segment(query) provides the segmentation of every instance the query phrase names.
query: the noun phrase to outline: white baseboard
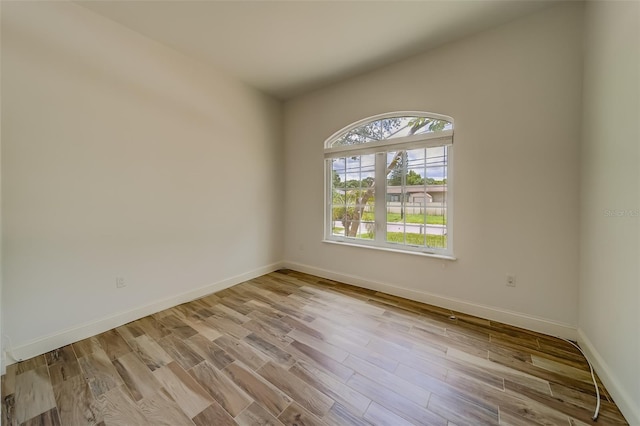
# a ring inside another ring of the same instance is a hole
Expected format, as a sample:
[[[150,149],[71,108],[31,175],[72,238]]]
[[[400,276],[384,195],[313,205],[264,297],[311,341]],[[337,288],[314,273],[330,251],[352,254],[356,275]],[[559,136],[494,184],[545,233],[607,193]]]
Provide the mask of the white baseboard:
[[[227,288],[243,282],[277,270],[282,267],[282,262],[276,262],[239,275],[234,276],[203,287],[150,303],[140,307],[108,316],[89,323],[74,327],[24,343],[7,351],[9,355],[2,367],[2,374],[5,374],[7,366],[19,361],[43,354],[50,351],[106,331],[146,316]]]
[[[584,330],[578,329],[578,343],[600,378],[602,382],[629,424],[633,426],[640,426],[640,410],[638,401],[634,401],[624,388],[620,384],[618,379],[609,366],[599,353],[583,331]]]
[[[489,306],[482,305],[468,301],[400,287],[392,284],[366,279],[358,276],[340,273],[299,263],[284,261],[284,267],[301,272],[373,290],[453,310],[459,312],[515,326],[553,336],[557,336],[573,340],[577,338],[576,327],[551,320]]]

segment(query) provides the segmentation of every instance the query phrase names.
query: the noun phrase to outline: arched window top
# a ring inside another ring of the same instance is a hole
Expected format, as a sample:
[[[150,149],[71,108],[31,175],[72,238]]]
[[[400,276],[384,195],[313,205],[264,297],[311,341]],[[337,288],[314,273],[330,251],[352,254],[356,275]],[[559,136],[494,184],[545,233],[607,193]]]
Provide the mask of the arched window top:
[[[395,112],[371,117],[352,124],[332,135],[324,144],[327,149],[359,145],[384,141],[392,139],[411,137],[417,135],[437,134],[453,130],[453,118],[437,114],[418,112]]]

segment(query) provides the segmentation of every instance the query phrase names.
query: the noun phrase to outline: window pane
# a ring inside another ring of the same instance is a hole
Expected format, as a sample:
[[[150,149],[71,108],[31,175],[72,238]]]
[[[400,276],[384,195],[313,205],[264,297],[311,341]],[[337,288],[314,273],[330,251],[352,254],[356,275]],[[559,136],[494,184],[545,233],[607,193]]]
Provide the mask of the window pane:
[[[446,221],[447,215],[447,178],[448,158],[447,153],[448,147],[444,146],[440,147],[426,148],[426,163],[425,168],[428,182],[427,189],[432,196],[432,200],[431,207],[428,212],[430,216],[430,231],[427,243],[428,247],[447,248],[447,225]]]
[[[374,239],[374,199],[375,155],[371,154],[338,158],[332,159],[333,178],[331,185],[332,198],[331,203],[331,221],[332,235],[337,235],[354,238]]]
[[[345,227],[344,223],[347,219],[345,216],[346,207],[338,207],[334,206],[332,209],[332,218],[331,223],[332,231],[332,235],[340,235],[345,236]]]
[[[387,186],[386,190],[387,232],[386,241],[390,243],[426,247],[446,248],[446,175],[447,171],[446,152],[446,147],[423,148],[387,153]]]

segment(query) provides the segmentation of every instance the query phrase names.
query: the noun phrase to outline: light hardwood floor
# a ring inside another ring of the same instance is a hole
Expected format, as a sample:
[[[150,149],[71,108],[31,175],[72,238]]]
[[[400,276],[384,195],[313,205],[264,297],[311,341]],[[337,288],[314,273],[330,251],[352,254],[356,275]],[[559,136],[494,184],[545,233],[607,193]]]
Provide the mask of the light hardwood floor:
[[[557,425],[570,426],[627,424],[601,383],[603,397],[600,418],[597,423],[590,421],[596,401],[587,363],[574,347],[558,339],[460,313],[451,321],[452,311],[291,271],[284,270],[260,277],[198,300],[169,309],[90,338],[8,367],[2,382],[2,425],[293,425],[302,426],[325,425]]]

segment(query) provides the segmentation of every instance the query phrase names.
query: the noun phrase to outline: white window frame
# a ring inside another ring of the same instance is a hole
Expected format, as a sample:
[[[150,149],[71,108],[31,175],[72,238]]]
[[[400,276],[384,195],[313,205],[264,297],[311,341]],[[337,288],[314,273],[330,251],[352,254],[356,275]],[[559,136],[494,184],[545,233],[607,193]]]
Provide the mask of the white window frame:
[[[346,146],[332,147],[333,142],[346,133],[356,128],[375,121],[388,118],[413,117],[421,117],[447,121],[454,125],[454,119],[444,115],[419,111],[402,111],[381,114],[366,118],[353,123],[333,134],[325,141],[324,150],[324,170],[325,180],[324,203],[324,242],[413,254],[419,254],[450,259],[455,259],[453,253],[453,151],[453,129],[419,134],[360,144]],[[376,191],[387,192],[386,157],[388,151],[435,147],[447,146],[447,166],[446,187],[447,199],[446,203],[447,245],[445,249],[387,242],[386,237],[387,226],[386,221],[386,197],[379,198],[374,206],[375,226],[375,236],[372,240],[334,235],[332,223],[332,180],[333,176],[331,163],[331,159],[354,155],[376,154],[375,173]],[[385,218],[382,222],[377,218]]]

